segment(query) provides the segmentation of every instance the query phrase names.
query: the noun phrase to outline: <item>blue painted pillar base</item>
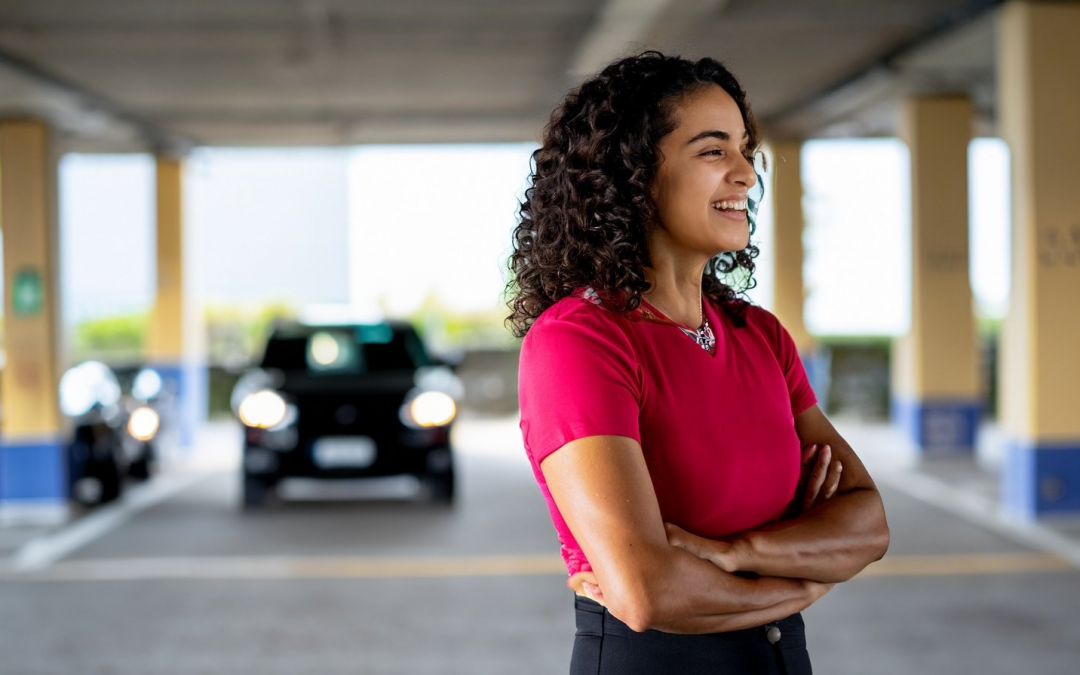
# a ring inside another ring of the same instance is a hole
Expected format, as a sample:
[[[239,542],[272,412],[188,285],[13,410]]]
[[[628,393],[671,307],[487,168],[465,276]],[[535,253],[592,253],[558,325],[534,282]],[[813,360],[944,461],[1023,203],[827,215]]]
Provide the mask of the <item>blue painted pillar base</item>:
[[[1038,444],[1026,441],[1011,441],[1006,444],[1001,470],[1001,500],[1003,509],[1011,515],[1028,520],[1035,520],[1044,516],[1080,516],[1080,438],[1070,443]]]
[[[923,400],[894,397],[891,404],[893,421],[902,429],[914,446],[917,454],[924,457],[942,457],[975,456],[977,434],[982,414],[983,406],[980,401],[948,400]]]
[[[162,405],[168,409],[162,411],[164,424],[174,424],[178,432],[180,448],[187,449],[193,448],[196,430],[206,421],[208,412],[208,367],[204,364],[196,362],[174,363],[153,363],[147,364],[161,375],[163,386]]]
[[[59,436],[48,436],[35,439],[0,439],[0,524],[57,524],[65,522],[68,517],[68,485],[66,447]]]
[[[825,347],[819,347],[813,350],[800,355],[809,382],[819,401],[818,405],[821,410],[827,412],[828,397],[831,380],[831,351]]]

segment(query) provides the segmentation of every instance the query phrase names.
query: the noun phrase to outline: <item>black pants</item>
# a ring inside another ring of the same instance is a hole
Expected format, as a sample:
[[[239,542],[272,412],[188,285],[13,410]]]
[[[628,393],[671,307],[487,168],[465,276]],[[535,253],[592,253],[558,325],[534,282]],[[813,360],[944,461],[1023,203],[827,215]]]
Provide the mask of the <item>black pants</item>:
[[[600,605],[586,598],[575,596],[577,629],[569,675],[785,675],[810,675],[812,671],[806,646],[804,624],[800,614],[796,614],[767,626],[730,632],[699,635],[674,634],[657,631],[634,632]],[[768,627],[779,628],[779,639],[774,645],[767,637]]]

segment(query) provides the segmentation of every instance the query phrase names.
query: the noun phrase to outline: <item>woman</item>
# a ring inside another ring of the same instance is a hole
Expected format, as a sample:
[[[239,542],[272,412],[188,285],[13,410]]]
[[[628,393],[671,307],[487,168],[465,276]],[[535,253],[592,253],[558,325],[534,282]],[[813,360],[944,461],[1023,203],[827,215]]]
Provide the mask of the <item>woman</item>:
[[[548,124],[514,237],[511,325],[523,340],[520,367],[521,426],[527,451],[559,536],[575,599],[578,629],[571,661],[571,673],[787,673],[811,672],[799,612],[885,554],[889,536],[880,496],[861,462],[817,407],[792,339],[772,314],[741,299],[725,280],[751,285],[757,249],[749,244],[757,178],[752,161],[760,139],[739,82],[711,58],[694,62],[650,52],[615,63],[568,95]]]

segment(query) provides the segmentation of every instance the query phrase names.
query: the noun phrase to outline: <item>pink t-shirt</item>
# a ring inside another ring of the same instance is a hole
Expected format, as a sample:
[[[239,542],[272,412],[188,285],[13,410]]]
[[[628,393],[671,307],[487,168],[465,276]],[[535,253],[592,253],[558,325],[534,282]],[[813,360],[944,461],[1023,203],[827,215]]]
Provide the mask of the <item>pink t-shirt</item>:
[[[540,462],[572,440],[595,435],[625,436],[640,442],[664,520],[705,537],[721,537],[763,525],[778,518],[795,494],[800,465],[800,445],[793,417],[817,403],[791,336],[771,313],[751,304],[746,311],[746,327],[736,327],[723,311],[706,301],[705,313],[716,337],[715,355],[708,353],[647,302],[629,316],[604,309],[592,293],[588,299],[580,293],[554,303],[538,317],[523,341],[520,358],[519,387],[523,441],[537,481],[550,511],[569,574],[592,569],[554,502],[540,468]]]

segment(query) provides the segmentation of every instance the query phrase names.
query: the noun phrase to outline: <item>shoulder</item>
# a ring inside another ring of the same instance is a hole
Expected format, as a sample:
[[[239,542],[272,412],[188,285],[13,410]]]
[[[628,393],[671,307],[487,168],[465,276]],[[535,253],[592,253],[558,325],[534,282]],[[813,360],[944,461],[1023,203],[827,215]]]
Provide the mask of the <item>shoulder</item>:
[[[762,307],[746,302],[745,316],[748,325],[754,326],[758,328],[763,328],[769,331],[775,331],[780,324],[779,319],[770,311]]]
[[[595,330],[607,332],[613,330],[622,331],[626,318],[617,312],[606,309],[592,290],[586,287],[573,295],[560,299],[541,313],[531,327],[524,340],[529,341],[531,337],[558,331],[568,326],[576,326],[584,330]]]
[[[763,341],[768,343],[775,349],[782,340],[783,328],[778,318],[770,311],[760,306],[743,299],[738,299],[729,302],[720,310],[730,318],[736,327],[735,334],[740,340]]]
[[[798,351],[790,334],[780,321],[778,317],[768,310],[752,304],[747,306],[746,317],[746,325],[754,330],[759,340],[766,342],[778,359],[783,363],[791,362],[797,355]]]
[[[744,298],[736,298],[721,302],[714,299],[709,300],[716,311],[729,319],[737,328],[751,327],[758,331],[772,332],[779,324],[778,318],[768,310],[755,304]]]
[[[543,311],[530,328],[522,343],[522,354],[538,351],[594,349],[598,348],[608,352],[615,351],[631,357],[634,351],[631,345],[629,319],[620,313],[606,309],[599,302],[582,292],[561,299]]]

